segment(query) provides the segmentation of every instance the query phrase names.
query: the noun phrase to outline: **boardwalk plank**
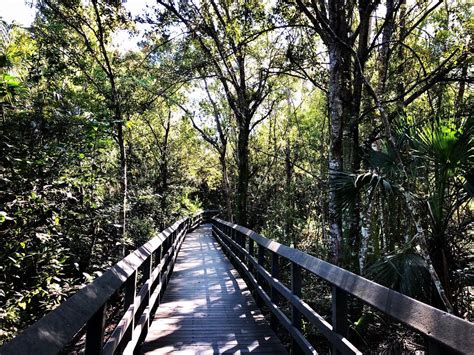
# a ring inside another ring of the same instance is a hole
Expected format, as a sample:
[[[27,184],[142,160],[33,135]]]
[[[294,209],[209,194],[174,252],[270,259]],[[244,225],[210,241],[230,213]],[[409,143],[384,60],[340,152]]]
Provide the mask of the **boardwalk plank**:
[[[210,354],[233,353],[286,354],[286,349],[268,325],[252,297],[245,283],[222,252],[217,242],[212,238],[210,225],[203,225],[195,231],[188,234],[179,253],[173,274],[161,304],[158,309],[142,348],[142,354]]]

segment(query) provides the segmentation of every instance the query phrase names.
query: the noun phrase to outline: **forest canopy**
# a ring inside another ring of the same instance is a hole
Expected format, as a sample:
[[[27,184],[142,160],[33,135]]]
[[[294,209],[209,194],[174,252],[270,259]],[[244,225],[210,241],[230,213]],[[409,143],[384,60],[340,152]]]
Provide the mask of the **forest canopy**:
[[[125,2],[92,0],[35,0],[32,5],[37,11],[32,26],[26,27],[0,20],[0,344],[9,340],[105,270],[178,219],[205,209],[220,209],[222,218],[248,227],[275,241],[297,248],[472,322],[474,290],[473,221],[473,20],[472,5],[462,0],[361,0],[357,1],[249,0],[155,0],[137,14],[131,14]],[[363,314],[353,319],[353,328],[359,331],[365,326]],[[325,292],[317,287],[307,292]]]

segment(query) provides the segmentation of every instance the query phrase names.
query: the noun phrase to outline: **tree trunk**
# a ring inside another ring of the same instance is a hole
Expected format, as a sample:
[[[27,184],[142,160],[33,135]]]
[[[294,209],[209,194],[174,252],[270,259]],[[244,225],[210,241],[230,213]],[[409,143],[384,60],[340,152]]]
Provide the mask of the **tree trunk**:
[[[249,135],[250,133],[248,124],[239,122],[239,126],[237,150],[238,174],[236,196],[237,207],[236,212],[236,223],[245,226],[247,225],[248,194],[249,172]]]
[[[160,207],[162,215],[161,228],[165,228],[168,223],[167,219],[168,217],[167,207],[168,207],[167,199],[168,185],[168,146],[169,136],[171,124],[171,111],[169,111],[168,118],[164,127],[165,131],[162,146],[160,161],[160,185],[159,192],[161,196]]]
[[[221,182],[224,194],[225,203],[226,209],[226,217],[228,221],[233,221],[232,206],[232,196],[229,177],[227,166],[226,155],[226,148],[224,147],[219,156],[222,172],[222,182]]]
[[[369,202],[365,213],[362,219],[361,238],[359,253],[359,270],[361,275],[365,274],[366,263],[369,243],[371,235],[371,231],[372,209],[372,203]]]
[[[383,96],[385,88],[387,77],[389,63],[390,53],[390,44],[392,37],[394,29],[394,15],[395,11],[394,4],[394,0],[387,0],[386,5],[386,10],[385,23],[382,34],[382,40],[380,57],[379,64],[379,78],[377,88],[377,93],[379,96]]]
[[[347,130],[349,134],[350,157],[349,168],[353,173],[357,173],[360,169],[361,159],[359,144],[359,119],[362,100],[363,84],[363,79],[361,70],[364,70],[367,59],[368,44],[368,40],[370,28],[370,17],[371,11],[369,7],[370,2],[359,2],[359,16],[360,20],[358,45],[357,52],[357,57],[358,63],[353,63],[353,80],[351,100],[351,105],[347,105],[351,108],[350,116],[350,120],[347,126]],[[360,229],[360,194],[356,193],[354,200],[352,204],[348,218],[349,231],[348,236],[352,250],[359,250],[361,240]],[[355,270],[357,262],[353,260]]]
[[[127,168],[127,161],[125,143],[123,133],[123,123],[121,118],[117,124],[117,139],[119,147],[120,155],[120,182],[122,197],[122,207],[120,217],[120,222],[122,233],[122,239],[121,243],[122,247],[122,256],[125,256],[126,252],[126,243],[127,211],[127,197],[128,191]]]
[[[342,146],[343,134],[344,111],[342,94],[344,91],[343,66],[341,48],[335,44],[329,49],[330,71],[329,88],[328,92],[329,106],[329,116],[331,121],[330,132],[330,146],[328,164],[329,170],[328,219],[330,230],[330,254],[329,256],[332,263],[336,264],[340,264],[342,253],[342,220],[340,211],[338,211],[336,178],[335,174],[342,171],[343,165],[343,151]]]
[[[285,230],[285,237],[288,241],[291,235],[293,247],[296,248],[297,244],[296,235],[293,235],[292,231],[293,223],[293,202],[292,184],[293,166],[291,160],[291,150],[289,140],[287,143],[285,150],[285,178],[285,190],[286,199],[285,197],[286,207]]]
[[[397,84],[396,88],[397,94],[397,107],[400,114],[404,109],[404,98],[403,94],[405,89],[404,74],[404,69],[405,51],[403,45],[399,44],[398,52],[397,57],[398,57],[397,80]],[[406,0],[400,0],[400,33],[399,38],[400,42],[403,42],[406,36]]]
[[[378,218],[379,222],[380,238],[380,251],[382,255],[386,253],[387,249],[387,234],[385,220],[385,215],[383,205],[383,198],[381,194],[378,199],[379,209],[379,214]]]

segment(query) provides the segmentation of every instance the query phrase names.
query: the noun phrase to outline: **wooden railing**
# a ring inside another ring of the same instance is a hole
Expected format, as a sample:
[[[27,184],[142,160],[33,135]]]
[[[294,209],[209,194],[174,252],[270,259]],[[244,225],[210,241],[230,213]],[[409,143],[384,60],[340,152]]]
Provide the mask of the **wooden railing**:
[[[220,243],[226,253],[244,275],[258,296],[257,301],[265,304],[271,312],[271,325],[275,328],[278,324],[284,327],[292,337],[294,352],[317,353],[313,346],[304,336],[301,328],[303,317],[328,339],[332,346],[333,353],[354,354],[362,353],[348,340],[347,295],[352,295],[421,334],[430,341],[429,353],[447,354],[452,352],[471,354],[474,348],[474,325],[468,322],[427,305],[295,249],[270,240],[246,228],[213,217],[218,211],[206,211],[195,216],[180,220],[122,260],[90,284],[83,288],[56,309],[45,316],[0,349],[0,354],[54,354],[68,351],[67,346],[85,331],[85,354],[133,353],[146,335],[151,320],[151,316],[158,306],[172,272],[177,255],[186,233],[203,222],[211,221],[214,236]],[[332,320],[331,325],[302,299],[302,269],[332,284]],[[107,325],[108,337],[104,336],[108,302],[119,293],[123,296],[123,316],[118,320]],[[282,262],[291,264],[291,284],[288,288],[280,276]],[[280,307],[282,297],[291,305],[291,316],[287,316]],[[269,260],[270,272],[264,267],[265,260]],[[137,291],[139,278],[141,287]]]
[[[212,218],[213,234],[236,267],[246,278],[257,295],[257,301],[265,304],[271,312],[271,323],[274,328],[279,324],[285,328],[291,336],[295,353],[317,354],[316,350],[304,336],[302,330],[302,317],[306,318],[332,345],[332,353],[362,354],[347,338],[349,327],[347,316],[348,305],[347,301],[348,295],[352,295],[424,336],[429,342],[429,354],[474,353],[474,324],[432,307],[305,253],[270,240],[247,228],[218,219]],[[301,297],[302,283],[301,273],[302,269],[330,283],[332,287],[332,325],[328,322],[305,302]],[[280,274],[282,262],[290,263],[291,267],[291,284],[287,287],[281,279]],[[291,316],[287,316],[279,306],[283,297],[291,306]],[[270,271],[264,267],[265,258],[269,259]]]
[[[158,305],[171,275],[176,258],[187,231],[196,227],[213,212],[206,211],[193,217],[181,219],[122,260],[91,283],[80,290],[58,307],[21,333],[11,341],[0,348],[0,354],[55,354],[67,351],[65,349],[77,335],[85,330],[85,354],[112,354],[116,352],[132,354],[136,347],[144,338],[147,332],[152,314]],[[123,295],[123,316],[114,324],[109,324],[113,329],[110,335],[104,340],[107,302],[120,291]],[[139,278],[141,286],[137,293],[137,282]]]

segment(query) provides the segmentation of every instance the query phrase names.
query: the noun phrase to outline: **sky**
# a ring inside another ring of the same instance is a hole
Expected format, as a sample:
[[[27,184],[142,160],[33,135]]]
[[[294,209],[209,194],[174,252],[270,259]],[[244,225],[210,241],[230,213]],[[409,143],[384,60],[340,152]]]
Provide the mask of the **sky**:
[[[35,13],[35,9],[26,3],[32,3],[32,0],[0,0],[0,17],[7,21],[9,24],[13,21],[20,25],[27,27],[30,25],[34,18]],[[138,15],[141,11],[147,4],[151,4],[156,3],[152,0],[127,0],[124,5],[130,13],[134,16]]]
[[[26,4],[25,0],[0,0],[0,17],[8,23],[15,21],[19,25],[27,27],[30,25],[34,18],[35,13],[35,9],[30,6]]]
[[[36,10],[35,10],[34,6],[29,5],[35,0],[0,0],[0,17],[8,23],[12,23],[13,21],[19,25],[25,27],[29,27],[34,19]],[[119,31],[114,35],[113,44],[122,51],[132,50],[137,48],[138,37],[130,38],[129,33],[125,31]],[[128,0],[123,4],[133,17],[134,17],[142,13],[142,11],[147,5],[151,5],[157,3],[153,0]],[[138,29],[141,30],[140,25],[138,25]]]

